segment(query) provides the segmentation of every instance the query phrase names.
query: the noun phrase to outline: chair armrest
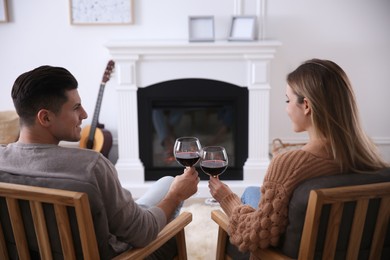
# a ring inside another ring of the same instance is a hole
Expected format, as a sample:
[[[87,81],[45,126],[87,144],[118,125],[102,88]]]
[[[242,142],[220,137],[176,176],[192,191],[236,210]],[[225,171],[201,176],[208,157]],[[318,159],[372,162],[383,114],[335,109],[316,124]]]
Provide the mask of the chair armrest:
[[[114,260],[133,259],[142,259],[151,254],[172,238],[182,231],[184,231],[184,227],[188,225],[192,220],[192,213],[186,212],[182,212],[179,216],[174,219],[163,228],[157,236],[155,240],[153,240],[150,244],[145,247],[141,248],[134,248],[124,252],[112,259]]]
[[[278,250],[273,248],[269,248],[265,249],[258,249],[254,252],[253,253],[258,259],[267,260],[294,260],[294,259],[287,256],[282,253]]]
[[[213,210],[211,213],[211,217],[214,222],[216,222],[219,226],[221,228],[226,232],[227,232],[229,221],[227,216],[223,211],[219,210]]]
[[[216,256],[216,260],[220,260],[231,259],[226,253],[226,245],[228,237],[228,235],[227,230],[229,221],[227,215],[223,212],[220,210],[213,210],[211,213],[211,217],[214,222],[218,225],[218,236],[217,241]]]

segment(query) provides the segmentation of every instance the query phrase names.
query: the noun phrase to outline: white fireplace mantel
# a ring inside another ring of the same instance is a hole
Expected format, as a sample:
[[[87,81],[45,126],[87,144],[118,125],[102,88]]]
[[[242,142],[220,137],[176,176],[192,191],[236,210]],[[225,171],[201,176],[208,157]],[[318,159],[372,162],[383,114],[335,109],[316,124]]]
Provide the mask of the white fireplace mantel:
[[[274,57],[277,47],[282,44],[277,41],[231,42],[224,41],[199,43],[152,41],[143,42],[139,41],[117,41],[109,41],[106,45],[115,63],[115,74],[117,79],[118,107],[118,160],[116,165],[121,183],[126,188],[130,189],[135,197],[142,195],[150,183],[144,181],[144,168],[139,158],[137,95],[137,89],[164,81],[185,78],[200,78],[218,80],[248,88],[249,96],[248,158],[244,166],[244,180],[227,182],[234,192],[240,193],[248,185],[255,184],[260,185],[269,163],[269,123],[270,73],[270,62]],[[209,193],[206,180],[199,185],[199,196],[208,197]]]

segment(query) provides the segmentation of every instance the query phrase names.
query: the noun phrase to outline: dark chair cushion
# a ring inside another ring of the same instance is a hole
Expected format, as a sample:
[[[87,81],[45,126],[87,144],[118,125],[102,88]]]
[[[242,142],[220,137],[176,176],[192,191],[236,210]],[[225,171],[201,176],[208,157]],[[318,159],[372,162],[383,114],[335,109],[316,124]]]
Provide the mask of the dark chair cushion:
[[[281,249],[283,253],[292,258],[297,258],[301,239],[308,201],[310,191],[316,189],[356,185],[360,185],[383,182],[390,182],[390,168],[388,168],[371,174],[357,174],[355,173],[321,177],[311,179],[304,182],[297,187],[294,192],[290,201],[289,208],[289,222],[281,244]],[[347,233],[350,228],[349,224],[351,223],[350,216],[352,216],[354,205],[347,205],[344,214],[341,225],[346,230],[340,234],[338,246],[338,255],[342,258],[345,253],[342,248],[345,246],[348,239]],[[364,231],[362,244],[362,248],[368,247],[371,239],[369,235],[364,235],[367,234],[372,233],[373,225]],[[386,248],[382,255],[386,259],[390,259],[390,233],[388,229],[386,241],[385,242]],[[317,245],[317,249],[320,249],[325,237],[325,230],[321,230],[322,223],[321,221],[319,234],[324,234],[318,237]],[[378,203],[370,203],[370,207],[373,207],[372,213],[376,211],[374,209],[378,207]],[[359,259],[365,259],[364,252],[362,252]],[[367,218],[372,218],[377,217],[374,215],[368,215]],[[325,222],[327,217],[324,217],[320,220]],[[323,215],[326,215],[326,208],[325,210]]]

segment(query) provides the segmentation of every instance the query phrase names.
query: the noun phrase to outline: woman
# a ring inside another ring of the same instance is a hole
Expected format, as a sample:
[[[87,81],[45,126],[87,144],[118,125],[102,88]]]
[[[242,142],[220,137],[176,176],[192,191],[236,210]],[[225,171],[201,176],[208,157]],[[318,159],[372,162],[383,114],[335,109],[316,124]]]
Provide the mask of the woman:
[[[249,187],[244,193],[241,201],[230,189],[217,178],[211,178],[209,182],[210,193],[218,201],[230,220],[229,227],[230,241],[241,251],[252,251],[260,247],[277,246],[280,237],[285,231],[288,220],[288,203],[295,188],[304,180],[315,177],[350,172],[372,172],[388,166],[380,157],[375,146],[365,134],[360,124],[354,94],[350,83],[344,71],[333,61],[314,59],[305,62],[287,76],[287,86],[286,90],[287,102],[286,111],[290,118],[295,132],[308,131],[309,141],[305,146],[298,150],[286,152],[275,156],[269,166],[261,188],[261,195],[259,188]]]

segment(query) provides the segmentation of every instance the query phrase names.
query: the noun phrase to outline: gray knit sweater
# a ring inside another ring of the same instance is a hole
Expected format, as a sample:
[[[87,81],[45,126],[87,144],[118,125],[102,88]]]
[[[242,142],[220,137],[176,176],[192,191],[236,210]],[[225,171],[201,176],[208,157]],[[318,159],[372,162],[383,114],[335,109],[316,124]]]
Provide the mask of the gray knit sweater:
[[[84,191],[88,193],[94,220],[96,235],[100,238],[98,242],[102,255],[110,257],[130,246],[139,247],[145,246],[156,237],[158,233],[166,224],[166,218],[164,213],[158,206],[147,209],[139,207],[134,201],[130,192],[121,187],[116,170],[112,163],[99,153],[91,150],[61,147],[56,145],[12,143],[6,146],[0,146],[0,170],[4,172],[0,174],[0,181],[20,183],[30,185],[64,189],[76,191]],[[104,245],[110,243],[110,248]]]

